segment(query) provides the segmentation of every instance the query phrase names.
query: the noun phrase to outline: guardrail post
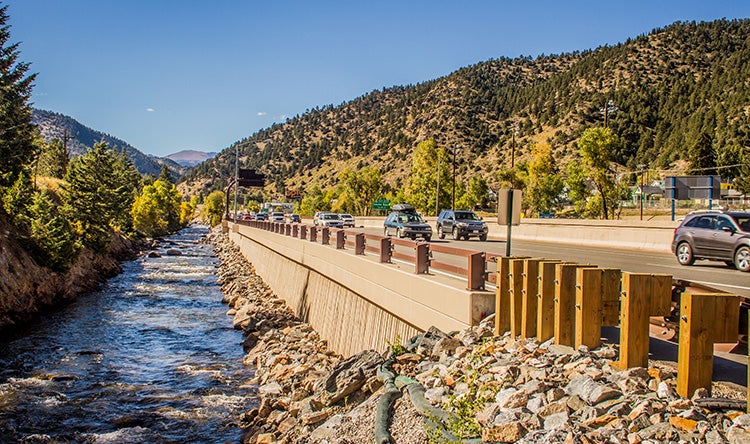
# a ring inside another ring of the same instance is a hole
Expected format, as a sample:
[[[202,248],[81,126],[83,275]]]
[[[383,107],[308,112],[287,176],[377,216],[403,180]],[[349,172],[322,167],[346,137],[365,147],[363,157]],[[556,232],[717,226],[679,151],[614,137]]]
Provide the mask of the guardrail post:
[[[495,335],[499,336],[510,330],[511,319],[510,310],[509,275],[509,269],[510,261],[508,257],[502,257],[498,256],[496,259],[497,266],[496,279]]]
[[[485,286],[485,272],[486,268],[485,263],[485,254],[481,252],[477,252],[468,256],[468,290],[484,290]]]
[[[307,232],[308,228],[306,225],[302,225],[301,227],[300,225],[300,239],[304,240],[307,239]]]
[[[345,247],[345,234],[343,230],[339,230],[335,232],[336,236],[336,249],[344,249]]]
[[[705,388],[711,392],[714,343],[731,342],[736,342],[738,338],[736,327],[739,322],[739,297],[724,293],[702,294],[682,293],[680,304],[680,312],[677,385],[677,393],[684,397],[691,398],[697,388]]]
[[[355,254],[358,255],[364,255],[365,253],[365,234],[363,233],[357,233],[355,236]]]
[[[287,236],[291,236],[292,226],[288,224],[285,224],[285,233]]]
[[[429,272],[429,244],[425,243],[417,243],[415,247],[415,252],[416,256],[415,261],[415,274],[425,274]]]
[[[575,322],[576,280],[578,268],[591,268],[596,266],[579,264],[562,263],[556,265],[555,300],[555,312],[554,331],[555,343],[572,347],[575,343]]]
[[[540,262],[538,266],[538,281],[537,304],[537,329],[536,333],[537,339],[540,343],[546,341],[554,336],[554,308],[556,272],[556,265],[561,262],[558,260],[546,260]]]
[[[330,243],[330,231],[329,227],[323,227],[321,231],[321,240],[323,245],[329,245]]]
[[[299,233],[299,226],[295,224],[295,225],[292,226],[292,237],[298,237]]]
[[[622,369],[637,367],[647,367],[648,363],[649,335],[649,316],[666,316],[670,314],[671,308],[671,295],[672,277],[668,275],[640,274],[624,272],[622,279],[620,337],[620,357],[617,365]]]
[[[523,338],[527,338],[536,336],[537,330],[537,313],[539,286],[539,265],[542,259],[528,259],[524,261],[523,278],[521,317],[521,326],[520,333]]]
[[[310,229],[309,238],[310,242],[317,242],[317,233],[318,229],[316,226],[312,226]]]
[[[392,245],[391,240],[388,236],[380,239],[380,263],[390,263],[392,255]]]

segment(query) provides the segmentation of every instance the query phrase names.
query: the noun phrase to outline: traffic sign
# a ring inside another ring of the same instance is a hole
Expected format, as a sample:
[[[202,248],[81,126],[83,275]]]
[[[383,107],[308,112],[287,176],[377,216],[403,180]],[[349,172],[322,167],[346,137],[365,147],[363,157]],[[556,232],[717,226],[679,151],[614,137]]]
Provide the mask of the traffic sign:
[[[390,208],[390,200],[384,199],[380,199],[373,202],[372,207],[373,210],[389,210]]]

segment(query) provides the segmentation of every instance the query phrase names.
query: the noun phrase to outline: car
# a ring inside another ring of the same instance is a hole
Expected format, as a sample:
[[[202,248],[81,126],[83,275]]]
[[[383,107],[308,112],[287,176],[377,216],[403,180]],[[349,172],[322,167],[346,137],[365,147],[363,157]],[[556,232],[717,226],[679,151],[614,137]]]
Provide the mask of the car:
[[[254,219],[254,216],[251,214],[243,214],[240,219],[244,221],[249,221]]]
[[[398,204],[393,206],[391,213],[386,218],[384,222],[384,235],[389,236],[394,235],[399,238],[407,237],[416,240],[416,238],[422,238],[426,241],[430,241],[432,236],[432,228],[424,220],[421,215],[416,212],[413,206],[406,204]]]
[[[271,221],[277,223],[285,223],[286,221],[286,217],[284,212],[272,212],[270,218]]]
[[[288,223],[301,223],[301,219],[299,214],[292,214],[288,215]]]
[[[718,211],[704,210],[689,213],[675,230],[671,247],[672,251],[676,256],[679,263],[686,266],[691,265],[697,260],[701,259],[721,261],[744,272],[750,272],[750,212]]]
[[[344,227],[352,227],[352,229],[355,225],[355,219],[351,214],[345,213],[340,213],[339,216],[342,221],[343,228]]]
[[[260,212],[255,215],[255,220],[257,221],[261,221],[268,220],[268,213]]]
[[[481,241],[487,241],[488,229],[487,225],[482,218],[472,211],[468,210],[442,210],[437,218],[436,227],[437,234],[440,239],[444,239],[446,234],[450,233],[455,240],[468,239],[472,237],[476,237]]]
[[[313,217],[313,225],[317,226],[319,221],[320,215],[324,212],[316,212]]]
[[[322,227],[337,228],[343,228],[343,223],[338,214],[336,213],[325,212],[321,212],[318,217],[317,225]]]

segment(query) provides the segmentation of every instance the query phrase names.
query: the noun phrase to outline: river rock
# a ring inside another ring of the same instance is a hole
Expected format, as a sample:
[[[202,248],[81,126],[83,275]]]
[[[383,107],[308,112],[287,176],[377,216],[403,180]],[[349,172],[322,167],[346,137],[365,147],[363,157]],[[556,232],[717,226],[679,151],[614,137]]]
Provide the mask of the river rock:
[[[166,255],[169,256],[178,256],[182,255],[182,252],[180,250],[176,249],[169,249],[166,251]]]
[[[369,378],[374,375],[377,369],[384,361],[383,357],[375,350],[366,350],[355,355],[346,360],[341,362],[336,365],[330,375],[320,382],[319,387],[322,392],[320,398],[323,403],[329,406],[341,400],[362,387]]]

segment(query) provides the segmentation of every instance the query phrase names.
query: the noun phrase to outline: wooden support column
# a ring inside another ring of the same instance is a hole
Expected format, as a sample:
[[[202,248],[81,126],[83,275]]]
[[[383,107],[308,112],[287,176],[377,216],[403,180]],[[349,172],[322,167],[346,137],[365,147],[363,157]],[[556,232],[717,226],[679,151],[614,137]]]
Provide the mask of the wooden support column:
[[[545,260],[538,263],[537,322],[537,329],[536,333],[537,339],[540,343],[546,341],[554,336],[554,310],[556,265],[561,262],[558,260]]]
[[[468,281],[467,290],[484,290],[485,286],[485,272],[486,268],[485,261],[485,254],[482,252],[477,252],[468,256]]]
[[[415,274],[425,274],[429,272],[429,244],[425,243],[417,243],[415,247]]]
[[[518,257],[497,256],[496,259],[497,266],[496,279],[495,318],[495,335],[501,335],[511,330],[511,312],[509,284],[510,264],[510,259],[518,259]]]
[[[555,303],[554,314],[555,312],[554,331],[555,343],[573,347],[575,344],[575,325],[576,315],[575,310],[577,270],[580,268],[594,268],[594,265],[562,263],[556,265],[555,280]]]
[[[601,343],[601,326],[606,325],[618,325],[617,313],[619,314],[619,299],[621,284],[621,271],[616,269],[580,268],[577,272],[576,295],[575,348],[585,345],[591,349],[599,347]],[[613,299],[618,301],[616,309],[612,310],[611,302]],[[607,313],[605,313],[604,304],[607,300]]]
[[[537,258],[532,259],[528,259],[524,261],[521,317],[521,331],[520,333],[523,338],[528,338],[536,336],[537,332],[537,311],[539,287],[539,264],[543,259]]]
[[[725,293],[711,294],[701,294],[683,293],[680,302],[679,344],[678,353],[678,372],[677,391],[682,397],[691,398],[697,388],[704,388],[711,391],[714,343],[731,342],[736,342],[738,338],[737,326],[739,322],[739,297]]]
[[[335,235],[336,249],[344,249],[345,247],[345,235],[344,231],[340,230],[336,231]]]
[[[524,266],[524,259],[511,259],[509,263],[509,284],[510,322],[510,330],[513,337],[516,337],[521,334],[522,318],[522,310],[523,290],[524,278],[523,274]]]
[[[668,275],[661,275],[630,273],[625,272],[622,279],[620,337],[620,358],[617,364],[622,369],[648,366],[649,332],[649,316],[668,316],[671,308],[671,287],[672,277]]]
[[[304,225],[300,226],[300,239],[304,240],[307,239],[307,234],[308,226]]]

